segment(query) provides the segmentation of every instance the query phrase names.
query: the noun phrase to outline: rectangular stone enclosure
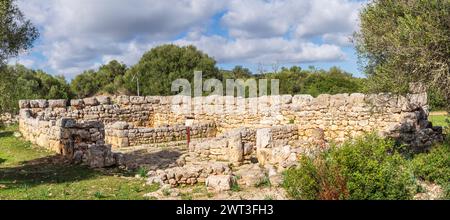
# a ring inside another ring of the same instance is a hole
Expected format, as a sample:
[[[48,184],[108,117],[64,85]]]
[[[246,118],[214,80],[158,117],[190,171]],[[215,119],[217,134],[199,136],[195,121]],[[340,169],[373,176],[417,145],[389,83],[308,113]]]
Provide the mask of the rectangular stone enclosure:
[[[427,93],[401,95],[387,94],[353,94],[321,95],[317,98],[307,95],[296,95],[270,96],[246,99],[242,98],[213,96],[192,98],[175,96],[166,97],[154,96],[143,97],[131,96],[101,96],[77,100],[20,100],[20,130],[25,138],[35,144],[62,154],[73,160],[86,162],[98,167],[110,165],[114,157],[108,149],[123,148],[134,146],[186,141],[187,131],[185,124],[187,118],[194,118],[194,125],[190,127],[191,139],[196,140],[217,140],[216,146],[220,146],[220,138],[239,130],[240,134],[238,147],[244,151],[235,157],[245,157],[251,147],[261,149],[268,148],[268,142],[277,141],[287,144],[297,141],[311,144],[320,145],[320,140],[326,141],[341,142],[369,132],[376,132],[381,135],[392,137],[413,147],[428,147],[434,141],[442,139],[442,128],[432,126],[428,119]],[[92,157],[101,157],[100,162],[90,162]],[[210,111],[210,109],[223,109],[223,111]],[[177,109],[191,110],[189,111],[173,111]],[[201,143],[194,146],[201,149]]]

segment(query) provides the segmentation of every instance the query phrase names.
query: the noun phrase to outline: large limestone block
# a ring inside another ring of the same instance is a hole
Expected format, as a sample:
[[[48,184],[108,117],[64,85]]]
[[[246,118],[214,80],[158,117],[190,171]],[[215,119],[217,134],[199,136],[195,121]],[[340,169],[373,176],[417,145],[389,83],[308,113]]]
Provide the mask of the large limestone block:
[[[267,176],[264,170],[257,164],[249,164],[251,165],[246,165],[239,167],[239,170],[235,172],[235,175],[240,177],[237,181],[239,185],[245,185],[249,187],[253,187],[257,186],[266,180]]]
[[[423,107],[427,105],[428,103],[427,97],[427,93],[422,93],[418,94],[409,94],[407,95],[407,99],[408,99],[412,109],[418,109]]]
[[[230,175],[212,175],[207,178],[205,183],[208,188],[212,188],[213,190],[221,192],[222,191],[230,191],[234,183],[234,178]]]
[[[292,95],[285,95],[281,96],[281,103],[284,104],[291,104],[293,100],[293,99]]]
[[[321,95],[320,95],[316,98],[312,100],[310,105],[311,109],[315,110],[324,109],[328,108],[330,105],[330,98],[331,96],[327,94],[323,94]]]
[[[91,145],[88,147],[87,154],[87,163],[90,167],[94,168],[98,168],[107,167],[115,165],[115,162],[114,155],[111,151],[111,147],[107,145]]]
[[[270,148],[271,146],[273,136],[272,132],[270,128],[266,128],[262,129],[258,129],[256,135],[256,147],[257,149]]]
[[[84,104],[87,106],[97,106],[99,104],[96,98],[94,97],[90,98],[87,98],[83,99]]]
[[[160,97],[158,96],[147,96],[146,98],[145,96],[145,100],[147,103],[154,104],[159,104],[160,102]]]
[[[362,106],[366,104],[365,100],[364,102],[365,96],[365,95],[361,93],[354,93],[350,95],[348,99],[348,105],[353,106]]]
[[[111,125],[111,128],[119,130],[124,130],[129,128],[129,124],[127,122],[119,121]]]
[[[99,104],[103,105],[107,105],[111,104],[111,98],[107,96],[97,96],[96,98],[99,103]]]
[[[145,98],[146,99],[144,96],[131,96],[130,98],[130,102],[133,104],[146,104]]]
[[[294,97],[293,95],[292,102],[293,104],[299,106],[304,106],[309,104],[314,98],[310,95],[295,95]]]
[[[121,105],[128,105],[130,102],[130,97],[128,96],[118,96],[116,99],[117,103]]]
[[[338,107],[345,106],[347,103],[347,99],[348,101],[349,95],[347,94],[335,94],[337,95],[330,96],[330,106],[333,107]]]
[[[28,108],[30,108],[30,101],[28,100],[19,100],[19,108],[23,109]]]
[[[77,108],[82,108],[84,105],[84,103],[82,99],[73,99],[75,100],[71,100],[70,103],[71,106]]]
[[[31,100],[30,103],[31,108],[46,108],[48,107],[48,103],[47,100],[40,99],[42,100]]]
[[[67,105],[67,100],[63,99],[58,99],[60,100],[49,100],[48,103],[50,108],[65,108]]]
[[[230,137],[228,141],[228,148],[229,146],[228,154],[230,162],[234,163],[237,162],[243,162],[244,160],[244,148],[240,132],[238,132]]]

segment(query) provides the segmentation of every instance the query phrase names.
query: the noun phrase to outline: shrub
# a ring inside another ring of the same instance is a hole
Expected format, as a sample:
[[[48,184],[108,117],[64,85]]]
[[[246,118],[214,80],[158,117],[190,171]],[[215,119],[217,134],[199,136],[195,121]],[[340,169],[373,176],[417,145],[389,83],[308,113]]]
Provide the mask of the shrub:
[[[408,162],[398,153],[395,152],[395,146],[394,141],[383,139],[375,135],[368,135],[368,136],[347,142],[340,147],[335,147],[328,152],[323,153],[315,159],[302,159],[298,168],[289,170],[285,173],[284,186],[290,196],[296,199],[324,199],[328,200],[333,199],[369,200],[386,199],[411,199],[416,188],[413,174]]]
[[[364,200],[368,199],[372,200],[383,199],[411,199],[416,188],[413,174],[407,161],[400,154],[395,151],[395,145],[393,141],[381,138],[372,134],[354,141],[345,143],[341,148],[332,150],[330,154],[333,161],[339,165],[342,169],[343,174],[347,179],[347,185],[349,192],[349,199],[356,200]]]
[[[414,173],[417,177],[427,181],[434,182],[438,184],[443,187],[445,193],[444,197],[450,200],[450,145],[447,141],[447,143],[443,145],[439,145],[435,147],[428,153],[420,154],[415,157],[412,161]]]
[[[291,197],[295,199],[306,200],[312,200],[317,199],[319,188],[317,178],[317,172],[316,168],[313,163],[312,159],[306,158],[302,158],[300,161],[300,166],[296,169],[290,169],[284,173],[284,179],[283,186]]]
[[[317,199],[326,200],[331,200],[344,199],[348,197],[348,193],[345,180],[337,167],[329,163],[322,154],[321,156],[315,159],[307,158],[302,158],[300,162],[301,163],[298,169],[291,169],[285,172],[283,185],[289,195],[295,199],[308,200],[313,200]]]
[[[140,177],[144,178],[147,177],[148,171],[148,169],[144,167],[139,167],[138,172],[137,170],[137,175]]]

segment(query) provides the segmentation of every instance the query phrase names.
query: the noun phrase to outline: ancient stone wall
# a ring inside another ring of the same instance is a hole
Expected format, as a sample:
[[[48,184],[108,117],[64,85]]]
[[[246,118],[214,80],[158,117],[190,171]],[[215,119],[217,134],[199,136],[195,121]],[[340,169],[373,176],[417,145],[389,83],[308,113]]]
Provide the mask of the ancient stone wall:
[[[62,118],[55,120],[51,120],[47,121],[36,118],[32,118],[30,109],[21,111],[20,130],[24,137],[32,143],[62,155],[68,160],[74,163],[79,164],[83,163],[92,167],[108,167],[116,164],[116,160],[115,156],[111,151],[111,146],[105,144],[105,131],[103,123],[96,121],[78,121],[68,118]]]
[[[183,125],[171,126],[152,128],[138,127],[126,122],[115,122],[105,130],[107,134],[106,142],[116,148],[153,144],[160,143],[173,142],[185,140],[187,139],[187,127]],[[216,127],[214,123],[207,123],[203,124],[197,124],[191,127],[190,130],[191,138],[194,139],[207,138],[216,136]]]
[[[16,115],[15,115],[8,113],[2,113],[4,114],[0,114],[0,124],[9,125],[17,124],[19,120],[19,117]]]
[[[215,150],[210,149],[208,157],[219,158],[224,154],[232,161],[241,161],[240,154],[230,155],[221,151],[230,148],[241,149],[237,143],[242,143],[245,158],[249,156],[257,147],[257,129],[271,128],[271,139],[289,143],[294,141],[312,142],[316,141],[315,133],[320,129],[324,140],[338,142],[361,135],[367,132],[377,132],[382,135],[395,137],[400,141],[416,147],[423,146],[430,146],[433,141],[442,139],[442,132],[439,127],[434,127],[427,121],[427,93],[420,93],[403,96],[388,94],[353,94],[321,95],[317,98],[307,95],[298,95],[268,96],[256,98],[222,97],[216,96],[191,98],[178,96],[166,97],[150,96],[146,97],[126,96],[116,96],[110,97],[102,96],[76,100],[24,100],[19,103],[21,109],[20,120],[20,129],[26,138],[39,145],[54,149],[61,149],[61,126],[56,123],[62,119],[69,118],[78,122],[95,121],[105,126],[104,138],[107,143],[117,147],[122,147],[182,140],[186,137],[184,125],[187,117],[194,117],[193,139],[217,136]],[[239,135],[235,135],[235,129],[239,130]]]

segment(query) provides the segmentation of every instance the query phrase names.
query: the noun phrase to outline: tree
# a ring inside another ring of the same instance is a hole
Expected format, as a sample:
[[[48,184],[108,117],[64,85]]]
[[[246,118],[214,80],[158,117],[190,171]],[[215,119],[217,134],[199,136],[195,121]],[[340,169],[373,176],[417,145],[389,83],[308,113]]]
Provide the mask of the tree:
[[[96,81],[98,82],[99,86],[99,91],[102,92],[110,94],[115,94],[119,91],[121,86],[122,86],[122,78],[125,74],[127,70],[127,66],[124,64],[122,64],[115,60],[113,60],[108,63],[108,64],[101,66],[95,75]]]
[[[450,0],[372,0],[360,13],[361,29],[355,36],[356,47],[368,77],[368,88],[374,92],[391,92],[402,93],[407,92],[409,82],[421,82],[430,88],[435,88],[445,97],[448,104],[450,100],[450,46]]]
[[[78,98],[83,98],[95,95],[99,93],[116,94],[120,93],[123,87],[123,78],[127,70],[127,66],[124,64],[122,64],[115,60],[113,60],[107,64],[100,67],[97,71],[91,70],[85,71],[81,74],[77,75],[72,81],[70,87],[71,85],[72,92],[76,94]]]
[[[73,93],[75,93],[78,98],[83,98],[87,97],[92,96],[98,92],[99,88],[98,82],[96,81],[95,76],[95,72],[92,70],[87,70],[89,71],[85,71],[81,74],[76,76],[72,81],[70,86]]]
[[[251,71],[247,68],[245,68],[241,66],[236,66],[230,71],[222,71],[223,78],[228,79],[244,79],[251,78],[253,75]]]
[[[18,109],[18,101],[22,99],[70,99],[73,95],[70,90],[70,88],[63,76],[52,76],[40,70],[34,71],[27,68],[21,65],[16,65],[14,66],[5,66],[0,73],[1,74],[0,81],[0,91],[2,91],[0,98],[0,113],[6,112],[13,113],[17,113]]]
[[[222,79],[216,66],[216,61],[193,46],[186,46],[182,47],[174,45],[163,45],[154,48],[144,54],[140,61],[127,72],[124,78],[126,89],[137,95],[136,81],[132,80],[134,75],[139,74],[140,91],[142,95],[173,95],[171,88],[172,82],[177,79],[187,79],[192,83],[194,71],[203,71],[203,79],[213,78]]]
[[[39,36],[37,29],[32,25],[30,21],[25,18],[15,3],[15,0],[0,0],[0,65],[4,65],[7,59],[18,55],[20,51],[29,49],[32,45],[33,41]]]

